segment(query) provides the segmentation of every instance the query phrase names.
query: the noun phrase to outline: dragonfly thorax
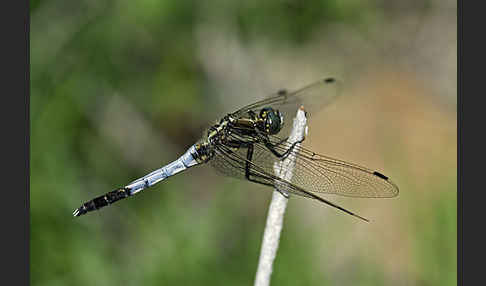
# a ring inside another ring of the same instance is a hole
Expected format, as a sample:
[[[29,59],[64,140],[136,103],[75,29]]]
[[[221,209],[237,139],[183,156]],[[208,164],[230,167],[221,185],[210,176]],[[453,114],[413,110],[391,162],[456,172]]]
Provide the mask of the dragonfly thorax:
[[[270,107],[266,107],[260,110],[259,119],[257,122],[257,127],[259,130],[271,135],[277,134],[282,128],[284,123],[284,119],[282,114],[278,110],[274,110],[274,109]]]

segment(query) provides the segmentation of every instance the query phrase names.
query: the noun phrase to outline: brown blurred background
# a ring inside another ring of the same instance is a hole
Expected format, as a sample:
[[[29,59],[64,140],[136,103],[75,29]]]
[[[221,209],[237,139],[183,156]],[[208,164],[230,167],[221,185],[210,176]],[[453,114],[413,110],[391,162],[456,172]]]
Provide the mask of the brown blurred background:
[[[456,285],[456,223],[457,167],[456,136],[457,38],[456,1],[228,1],[70,1],[31,1],[31,284],[36,285],[245,285],[253,283],[271,191],[245,182],[218,176],[209,166],[195,168],[168,180],[139,195],[87,216],[72,219],[71,212],[83,202],[125,184],[175,159],[200,137],[206,127],[223,115],[282,88],[297,88],[325,76],[339,77],[345,82],[342,95],[335,103],[310,119],[306,146],[317,152],[379,170],[394,180],[400,188],[400,196],[393,199],[352,199],[330,195],[326,197],[372,220],[368,225],[311,200],[294,197],[290,199],[272,280],[273,285]]]

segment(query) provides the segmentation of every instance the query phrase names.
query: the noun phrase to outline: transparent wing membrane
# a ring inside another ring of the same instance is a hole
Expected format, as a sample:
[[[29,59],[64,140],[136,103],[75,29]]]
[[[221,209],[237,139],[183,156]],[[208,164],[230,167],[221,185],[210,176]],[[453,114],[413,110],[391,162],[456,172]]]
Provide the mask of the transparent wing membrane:
[[[387,177],[379,172],[358,165],[315,153],[301,146],[296,146],[288,156],[295,157],[296,165],[292,182],[313,192],[334,194],[343,196],[369,198],[390,198],[398,195],[399,190],[395,183]],[[286,142],[274,148],[282,152],[290,148],[290,144]],[[263,162],[256,162],[256,164],[263,164]],[[279,142],[278,139],[274,142]]]
[[[236,152],[224,146],[219,146],[211,163],[213,167],[217,169],[221,173],[236,178],[249,180],[249,181],[276,188],[281,191],[308,198],[311,198],[336,208],[346,213],[368,222],[369,220],[327,200],[314,194],[306,189],[278,177],[273,174],[273,169],[269,172],[266,167],[258,165],[254,162],[247,159],[241,155],[241,152]],[[275,156],[272,153],[271,156]]]
[[[280,137],[284,138],[290,134],[290,130],[292,126],[292,121],[298,108],[303,105],[306,111],[307,117],[309,117],[321,110],[326,106],[330,104],[340,95],[341,81],[334,78],[324,78],[299,89],[292,91],[290,91],[283,89],[271,95],[267,98],[244,107],[233,113],[232,116],[239,117],[251,111],[258,114],[262,108],[271,107],[282,112],[284,119],[284,124],[282,129],[279,134]]]

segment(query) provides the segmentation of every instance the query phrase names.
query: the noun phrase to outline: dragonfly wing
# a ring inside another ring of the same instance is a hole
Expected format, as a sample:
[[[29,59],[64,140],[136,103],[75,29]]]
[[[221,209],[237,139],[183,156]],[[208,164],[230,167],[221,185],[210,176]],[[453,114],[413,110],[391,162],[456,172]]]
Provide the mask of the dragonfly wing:
[[[343,196],[369,198],[389,198],[397,196],[399,192],[397,185],[390,179],[379,172],[351,163],[318,154],[301,146],[297,145],[288,156],[294,157],[296,163],[292,180],[293,183],[312,192],[334,194]],[[287,141],[275,147],[278,152],[283,152],[292,146]],[[273,143],[281,142],[280,138],[272,136]],[[259,146],[260,150],[266,146]]]
[[[282,90],[269,96],[268,98],[262,100],[248,105],[238,110],[231,115],[236,118],[247,115],[249,111],[251,111],[258,114],[262,108],[269,107],[280,111],[284,118],[284,125],[279,134],[282,137],[287,137],[292,126],[292,118],[294,118],[299,107],[303,105],[306,111],[307,117],[320,110],[327,105],[333,102],[333,101],[340,93],[341,83],[339,80],[332,78],[325,78],[310,84],[304,87],[294,91],[290,91]]]
[[[390,179],[379,172],[351,163],[318,154],[299,145],[295,145],[288,154],[295,162],[292,178],[289,182],[300,189],[313,193],[324,193],[350,197],[371,198],[389,198],[397,196],[399,192],[397,185]],[[245,173],[248,149],[242,147],[234,149],[220,144],[219,156],[210,162],[220,173],[246,180]],[[252,170],[274,176],[274,165],[281,160],[262,143],[252,141],[253,153],[250,159]],[[283,154],[293,145],[277,136],[270,136],[269,140],[276,152]],[[251,137],[242,138],[232,134],[228,138],[236,141],[251,142]]]
[[[297,186],[293,186],[290,182],[280,179],[272,173],[268,172],[263,168],[246,159],[246,155],[242,155],[241,151],[247,149],[240,148],[237,153],[222,144],[221,146],[216,147],[215,156],[211,159],[210,163],[219,173],[230,177],[247,180],[246,173],[247,164],[249,165],[249,169],[251,173],[251,182],[273,187],[278,187],[280,190],[306,197],[313,198],[314,196],[304,190],[300,190]]]
[[[242,156],[223,145],[219,145],[213,158],[217,162],[214,166],[221,171],[219,167],[223,167],[227,175],[238,178],[244,178],[248,168],[250,174],[250,181],[264,185],[274,187],[281,191],[282,191],[300,196],[314,199],[338,209],[346,213],[368,222],[369,220],[325,199],[314,194],[288,181],[274,175],[273,172],[266,172],[267,167],[260,166]],[[229,174],[227,171],[228,167],[234,171]]]

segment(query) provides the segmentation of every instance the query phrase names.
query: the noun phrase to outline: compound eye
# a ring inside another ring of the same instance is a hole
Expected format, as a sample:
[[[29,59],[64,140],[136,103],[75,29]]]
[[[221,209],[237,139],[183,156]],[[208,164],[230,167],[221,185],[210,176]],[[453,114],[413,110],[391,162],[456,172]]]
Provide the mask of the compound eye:
[[[281,115],[279,111],[273,111],[272,109],[272,112],[268,113],[267,117],[265,121],[266,132],[270,134],[276,134],[281,130],[282,124],[282,119]]]

